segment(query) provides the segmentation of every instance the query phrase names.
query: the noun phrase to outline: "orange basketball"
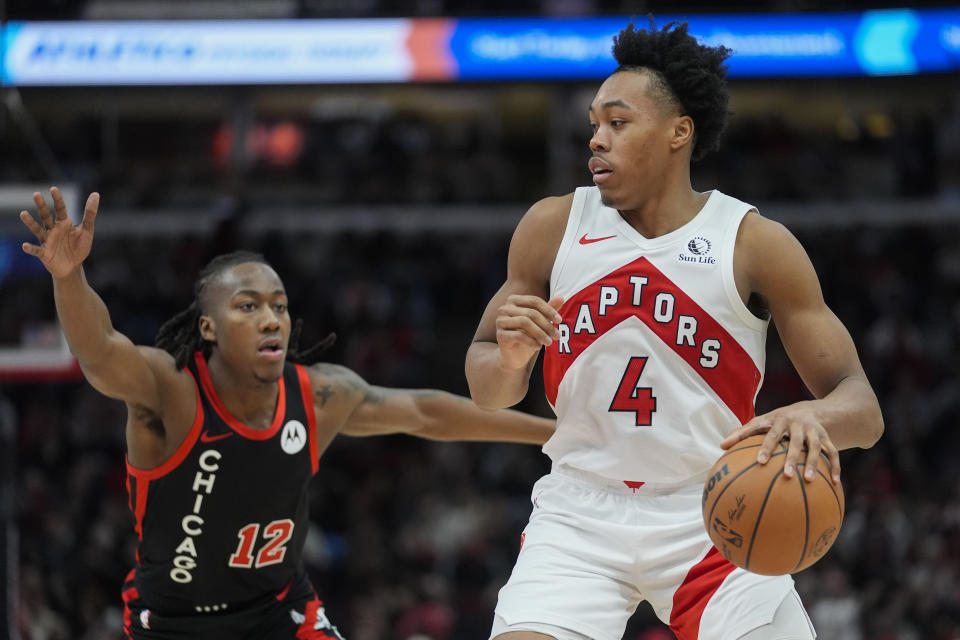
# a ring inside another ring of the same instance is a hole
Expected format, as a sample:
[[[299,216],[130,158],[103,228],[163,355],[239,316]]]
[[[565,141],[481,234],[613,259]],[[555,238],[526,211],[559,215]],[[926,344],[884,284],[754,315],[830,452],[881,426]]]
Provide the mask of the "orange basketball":
[[[740,441],[718,459],[705,482],[702,505],[704,522],[710,537],[717,549],[735,565],[758,574],[777,575],[799,572],[819,560],[834,543],[842,523],[845,503],[842,489],[832,482],[826,454],[819,455],[815,480],[808,482],[801,477],[805,472],[805,456],[798,464],[793,478],[784,478],[783,471],[787,449],[786,442],[779,443],[768,462],[762,465],[755,460],[764,435],[755,435]]]

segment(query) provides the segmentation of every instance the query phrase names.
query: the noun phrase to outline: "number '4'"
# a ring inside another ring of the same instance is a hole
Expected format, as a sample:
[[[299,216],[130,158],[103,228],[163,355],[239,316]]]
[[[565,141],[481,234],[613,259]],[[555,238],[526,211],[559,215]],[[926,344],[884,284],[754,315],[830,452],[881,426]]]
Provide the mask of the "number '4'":
[[[242,527],[238,533],[239,541],[238,548],[231,556],[228,562],[228,566],[240,568],[263,567],[282,562],[286,552],[286,544],[292,535],[294,527],[293,521],[289,519],[271,521],[263,530],[263,537],[269,541],[260,549],[255,562],[251,552],[255,543],[260,527],[260,523],[252,523]]]
[[[636,426],[652,426],[652,415],[656,410],[657,402],[650,387],[639,387],[639,379],[646,365],[647,357],[637,356],[630,359],[618,388],[610,406],[609,411],[635,412],[636,418]]]

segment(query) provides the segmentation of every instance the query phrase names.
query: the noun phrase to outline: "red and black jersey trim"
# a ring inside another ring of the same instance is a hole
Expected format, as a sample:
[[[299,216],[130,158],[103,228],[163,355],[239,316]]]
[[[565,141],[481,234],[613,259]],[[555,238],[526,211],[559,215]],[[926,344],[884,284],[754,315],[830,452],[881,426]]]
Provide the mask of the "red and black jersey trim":
[[[223,404],[216,391],[209,373],[206,361],[201,352],[197,351],[194,355],[194,360],[204,393],[216,412],[222,420],[240,435],[255,440],[267,440],[275,435],[283,423],[286,410],[285,381],[282,375],[278,381],[278,400],[273,420],[269,428],[263,430],[251,428],[233,416]]]
[[[150,482],[170,473],[180,465],[194,446],[200,434],[204,419],[204,413],[199,389],[195,379],[196,393],[196,409],[193,423],[186,437],[171,457],[159,466],[152,469],[138,469],[131,464],[128,456],[125,461],[127,472],[126,486],[128,494],[128,505],[135,518],[135,531],[140,539],[143,540],[142,523],[146,509]]]
[[[317,473],[319,465],[316,416],[314,409],[313,397],[309,377],[309,373],[303,365],[295,364],[303,404],[308,423],[307,427],[312,469],[313,474]]]

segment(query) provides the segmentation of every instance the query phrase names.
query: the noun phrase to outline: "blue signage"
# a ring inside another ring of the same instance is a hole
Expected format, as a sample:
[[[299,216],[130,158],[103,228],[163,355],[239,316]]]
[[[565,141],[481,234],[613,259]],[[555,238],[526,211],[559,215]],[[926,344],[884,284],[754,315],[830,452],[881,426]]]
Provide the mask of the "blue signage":
[[[629,22],[629,17],[594,17],[586,18],[503,18],[231,21],[13,22],[0,29],[0,82],[9,85],[50,85],[211,84],[532,80],[536,81],[596,79],[605,77],[616,66],[611,53],[613,36]],[[689,21],[690,32],[708,44],[730,47],[729,74],[732,78],[888,75],[960,71],[960,8],[939,10],[899,9],[841,13],[657,16],[658,27],[674,20]],[[647,17],[637,17],[637,26],[647,28]]]

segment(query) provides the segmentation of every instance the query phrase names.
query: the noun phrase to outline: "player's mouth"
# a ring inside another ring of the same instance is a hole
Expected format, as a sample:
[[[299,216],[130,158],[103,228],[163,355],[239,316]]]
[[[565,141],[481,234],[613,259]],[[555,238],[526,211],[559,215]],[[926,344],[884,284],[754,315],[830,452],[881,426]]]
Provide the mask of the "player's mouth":
[[[261,342],[258,346],[258,353],[264,358],[273,361],[278,361],[283,359],[285,355],[285,350],[283,347],[283,342],[279,339],[268,339]]]
[[[588,161],[588,167],[593,177],[594,183],[599,186],[613,173],[612,169],[607,162],[598,157],[594,156]]]

